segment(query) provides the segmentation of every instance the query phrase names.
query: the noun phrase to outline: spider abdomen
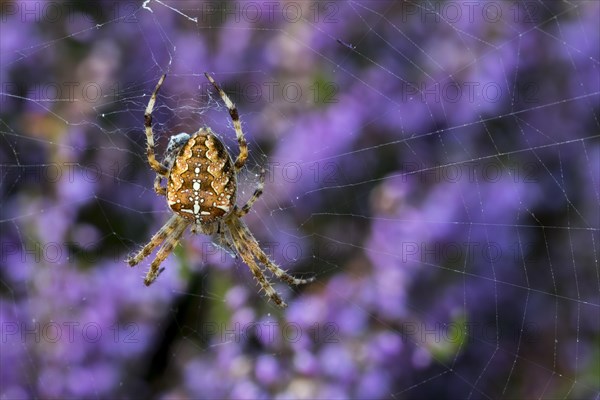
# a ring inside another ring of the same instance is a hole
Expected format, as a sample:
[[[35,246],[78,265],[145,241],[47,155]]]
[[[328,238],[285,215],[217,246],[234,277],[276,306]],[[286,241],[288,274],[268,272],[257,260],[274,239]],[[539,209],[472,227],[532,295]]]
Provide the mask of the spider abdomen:
[[[193,222],[198,225],[210,224],[226,216],[233,210],[236,199],[236,181],[233,162],[223,143],[218,139],[210,129],[205,127],[201,129],[188,140],[179,151],[174,161],[168,178],[167,189],[167,201],[171,209],[182,217]]]

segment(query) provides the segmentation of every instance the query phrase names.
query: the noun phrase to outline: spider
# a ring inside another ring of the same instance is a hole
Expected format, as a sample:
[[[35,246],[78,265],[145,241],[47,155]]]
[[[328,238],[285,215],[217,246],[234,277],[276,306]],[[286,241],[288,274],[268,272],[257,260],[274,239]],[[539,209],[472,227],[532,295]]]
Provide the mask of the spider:
[[[278,306],[284,308],[286,304],[264,274],[261,263],[279,279],[290,285],[299,285],[311,282],[315,279],[298,279],[288,274],[271,260],[260,247],[257,241],[241,218],[247,214],[263,192],[265,171],[261,169],[258,185],[250,199],[241,208],[236,205],[237,174],[245,165],[248,155],[248,148],[242,129],[237,108],[209,74],[205,73],[206,77],[219,94],[228,109],[237,138],[239,153],[234,162],[222,142],[209,127],[202,127],[192,135],[181,133],[171,137],[162,163],[156,159],[152,122],[152,114],[158,93],[167,75],[161,76],[150,98],[144,115],[148,162],[157,175],[154,182],[154,190],[160,195],[165,196],[172,215],[139,252],[126,260],[131,267],[135,266],[152,253],[154,249],[164,242],[151,264],[144,281],[146,286],[152,284],[161,272],[160,265],[176,247],[187,227],[192,225],[191,232],[214,236],[216,243],[240,256],[247,265],[268,297]],[[166,187],[161,186],[163,178],[167,180]]]

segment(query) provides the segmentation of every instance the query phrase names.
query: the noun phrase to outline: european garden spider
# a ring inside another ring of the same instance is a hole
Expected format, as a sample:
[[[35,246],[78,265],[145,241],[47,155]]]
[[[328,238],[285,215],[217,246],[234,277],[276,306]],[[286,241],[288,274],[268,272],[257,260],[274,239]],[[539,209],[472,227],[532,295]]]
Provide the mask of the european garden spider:
[[[160,273],[159,266],[174,249],[187,227],[193,223],[192,232],[210,235],[219,234],[214,238],[221,245],[236,252],[248,266],[268,297],[281,307],[287,306],[265,276],[259,264],[264,265],[278,278],[290,285],[297,285],[309,283],[315,279],[300,279],[292,277],[273,262],[263,251],[241,218],[246,215],[263,191],[265,170],[261,170],[259,183],[252,196],[242,208],[236,206],[237,174],[244,166],[248,156],[248,148],[242,130],[238,112],[234,104],[209,74],[205,73],[206,77],[218,92],[229,111],[239,146],[239,154],[234,162],[223,144],[209,127],[203,127],[193,134],[181,133],[171,137],[162,163],[156,160],[152,123],[152,113],[158,92],[164,81],[166,74],[162,76],[156,86],[145,111],[145,130],[147,141],[147,156],[150,166],[157,174],[154,183],[154,190],[160,195],[164,195],[173,214],[170,218],[138,253],[126,259],[130,266],[134,266],[148,256],[157,247],[164,242],[152,263],[144,281],[147,286],[154,282]],[[166,187],[160,186],[163,178],[167,179]]]

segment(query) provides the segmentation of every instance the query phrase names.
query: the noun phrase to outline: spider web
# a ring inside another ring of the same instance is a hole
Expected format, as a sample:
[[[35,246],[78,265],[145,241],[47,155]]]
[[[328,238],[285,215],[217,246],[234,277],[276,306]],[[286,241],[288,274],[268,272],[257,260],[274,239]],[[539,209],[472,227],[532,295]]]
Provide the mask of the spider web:
[[[167,398],[600,398],[599,139],[600,48],[599,5],[594,1],[385,2],[381,1],[231,3],[151,0],[143,2],[100,2],[84,5],[65,2],[1,2],[0,7],[1,252],[0,257],[0,397],[8,399],[39,397],[146,397],[155,393]],[[131,270],[122,260],[145,244],[170,216],[164,200],[152,191],[153,175],[146,161],[143,116],[150,94],[163,73],[168,73],[153,113],[158,154],[162,154],[171,135],[210,125],[235,156],[238,149],[228,112],[202,73],[209,70],[238,106],[250,150],[247,168],[240,176],[239,204],[252,195],[261,166],[267,170],[266,191],[244,219],[267,253],[292,275],[317,277],[313,285],[291,288],[272,280],[290,306],[282,312],[262,296],[246,266],[202,236],[187,234],[154,285],[146,289],[141,282],[152,256]]]

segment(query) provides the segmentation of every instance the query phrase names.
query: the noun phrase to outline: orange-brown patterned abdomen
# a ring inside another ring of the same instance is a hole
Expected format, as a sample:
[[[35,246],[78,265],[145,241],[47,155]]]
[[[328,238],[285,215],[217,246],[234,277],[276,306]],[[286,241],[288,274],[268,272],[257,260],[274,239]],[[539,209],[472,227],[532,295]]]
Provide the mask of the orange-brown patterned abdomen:
[[[218,220],[229,214],[235,206],[236,184],[233,163],[223,144],[209,128],[201,128],[181,149],[170,172],[167,185],[167,201],[172,210],[182,217],[197,224],[209,224]]]

